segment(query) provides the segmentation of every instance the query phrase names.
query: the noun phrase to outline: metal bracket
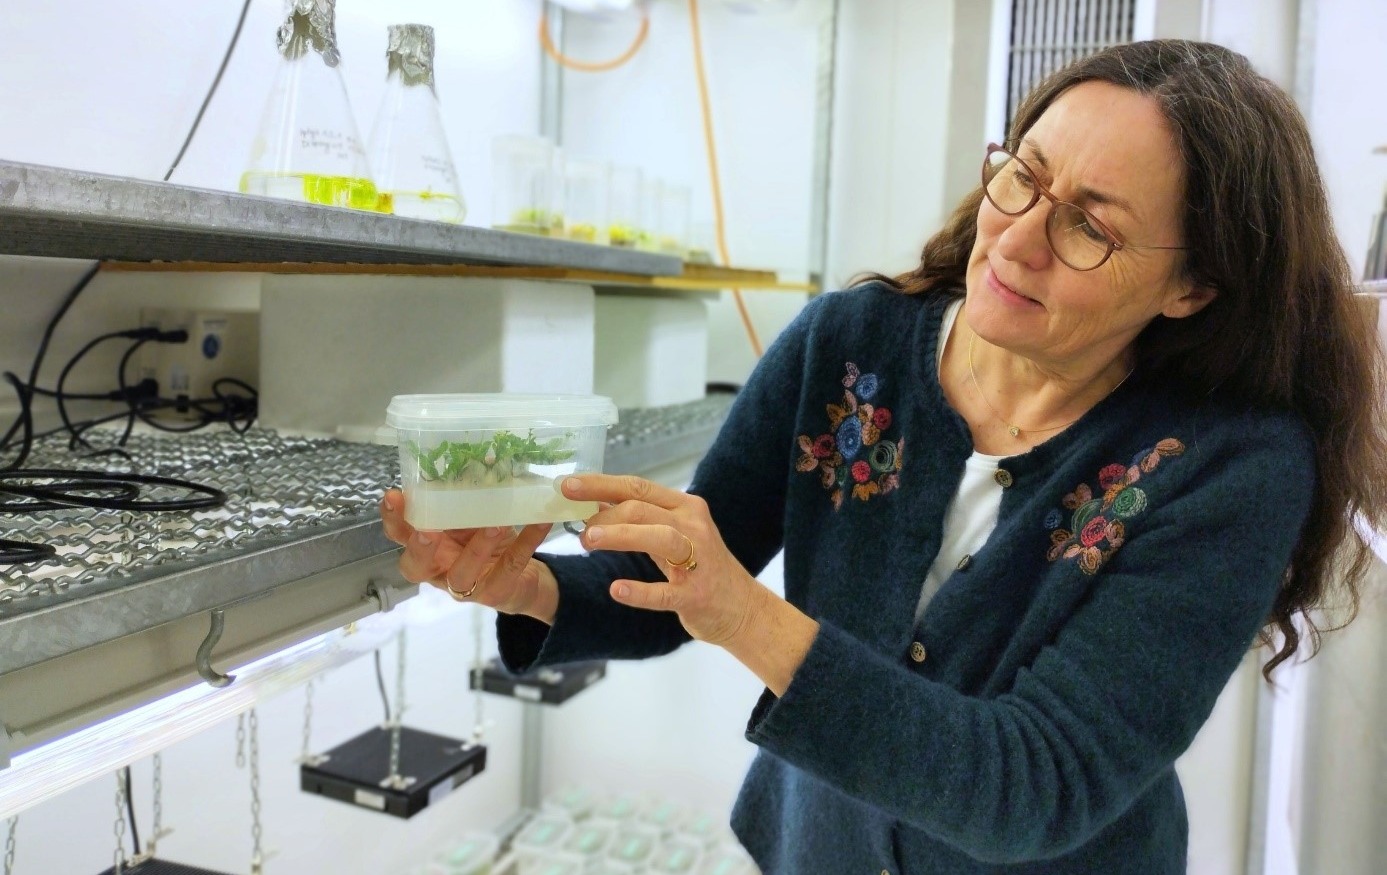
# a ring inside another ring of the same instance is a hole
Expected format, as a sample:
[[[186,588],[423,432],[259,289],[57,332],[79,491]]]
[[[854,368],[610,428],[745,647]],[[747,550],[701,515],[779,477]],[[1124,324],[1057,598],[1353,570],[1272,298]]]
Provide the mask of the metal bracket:
[[[211,652],[222,636],[225,624],[224,609],[216,607],[210,611],[210,628],[207,636],[199,647],[196,654],[196,667],[199,674],[213,688],[223,688],[230,685],[235,680],[234,676],[220,674],[211,665]]]
[[[379,609],[382,613],[391,611],[402,599],[398,598],[398,588],[371,578],[367,585],[367,596],[378,604]]]

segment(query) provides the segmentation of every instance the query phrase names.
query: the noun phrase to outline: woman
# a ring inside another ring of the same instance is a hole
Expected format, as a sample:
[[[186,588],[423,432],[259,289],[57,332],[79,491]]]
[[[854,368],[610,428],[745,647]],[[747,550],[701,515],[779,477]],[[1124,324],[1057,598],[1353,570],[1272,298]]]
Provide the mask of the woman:
[[[502,656],[515,669],[596,657],[642,657],[668,652],[691,638],[724,646],[767,685],[747,733],[760,748],[732,817],[738,834],[766,873],[1183,873],[1188,824],[1173,761],[1186,749],[1254,638],[1281,642],[1268,672],[1300,647],[1294,619],[1339,589],[1352,601],[1370,555],[1350,520],[1381,521],[1386,474],[1377,340],[1351,300],[1351,275],[1333,232],[1304,122],[1288,98],[1237,55],[1214,45],[1162,40],[1113,48],[1055,74],[1021,108],[1007,146],[987,150],[981,187],[926,246],[918,270],[813,300],[759,363],[687,495],[631,478],[581,476],[565,483],[569,496],[604,503],[583,535],[589,557],[531,557],[546,531],[413,533],[393,492],[382,510],[390,536],[406,546],[401,571],[498,609]],[[784,547],[785,600],[752,577]],[[1342,544],[1349,560],[1330,568]]]

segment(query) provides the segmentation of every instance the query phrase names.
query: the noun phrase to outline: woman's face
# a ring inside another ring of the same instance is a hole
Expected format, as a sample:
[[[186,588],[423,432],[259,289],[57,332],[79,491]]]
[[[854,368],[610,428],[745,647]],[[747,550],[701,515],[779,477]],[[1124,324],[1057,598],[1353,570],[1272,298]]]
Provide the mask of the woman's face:
[[[1102,364],[1122,355],[1140,332],[1157,314],[1177,318],[1192,314],[1213,299],[1212,290],[1189,283],[1181,274],[1183,251],[1127,249],[1117,251],[1099,268],[1081,273],[1057,259],[1047,241],[1045,226],[1052,203],[1043,198],[1019,217],[1005,215],[984,198],[978,214],[976,239],[967,271],[966,321],[984,340],[1031,359],[1044,368],[1064,372],[1091,362]],[[1102,82],[1085,82],[1062,93],[1026,134],[1016,152],[1056,197],[1084,208],[1110,229],[1119,240],[1134,246],[1182,246],[1183,174],[1180,153],[1155,100],[1129,89]]]

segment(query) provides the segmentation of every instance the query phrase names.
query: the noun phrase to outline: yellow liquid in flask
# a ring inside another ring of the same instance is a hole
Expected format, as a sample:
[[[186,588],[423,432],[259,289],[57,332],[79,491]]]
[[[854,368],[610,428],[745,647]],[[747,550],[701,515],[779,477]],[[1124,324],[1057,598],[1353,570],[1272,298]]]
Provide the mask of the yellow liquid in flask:
[[[396,190],[381,193],[382,199],[391,199],[394,214],[402,217],[451,223],[461,223],[465,216],[465,207],[456,196],[432,191],[409,191]]]
[[[275,173],[249,170],[240,179],[240,191],[244,193],[330,206],[344,207],[386,213],[393,212],[393,203],[389,194],[380,194],[370,179],[302,173]]]

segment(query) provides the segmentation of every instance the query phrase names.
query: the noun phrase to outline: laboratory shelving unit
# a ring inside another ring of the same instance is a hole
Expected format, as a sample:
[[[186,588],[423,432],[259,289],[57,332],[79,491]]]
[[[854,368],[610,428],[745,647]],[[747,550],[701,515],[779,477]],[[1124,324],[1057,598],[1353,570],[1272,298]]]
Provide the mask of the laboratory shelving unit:
[[[395,449],[252,430],[243,436],[228,431],[191,436],[140,436],[127,448],[136,471],[208,482],[226,491],[231,501],[215,511],[155,515],[76,509],[0,517],[0,536],[49,543],[59,554],[48,561],[0,568],[0,767],[16,753],[199,681],[223,682],[219,671],[391,607],[414,592],[395,571],[396,550],[380,530],[376,502],[396,476]],[[98,260],[108,270],[275,273],[370,273],[518,277],[661,295],[707,293],[733,286],[803,290],[763,272],[691,267],[670,256],[39,166],[0,161],[0,254]],[[687,404],[625,412],[608,437],[606,470],[619,474],[688,468],[708,447],[725,417],[732,396],[713,396]],[[72,466],[73,458],[57,438],[39,443],[30,466]]]

